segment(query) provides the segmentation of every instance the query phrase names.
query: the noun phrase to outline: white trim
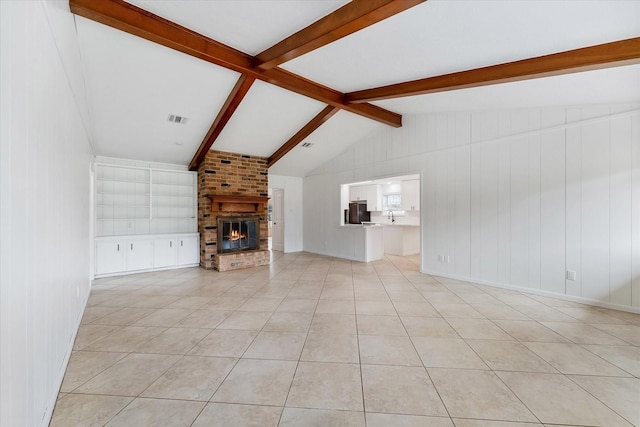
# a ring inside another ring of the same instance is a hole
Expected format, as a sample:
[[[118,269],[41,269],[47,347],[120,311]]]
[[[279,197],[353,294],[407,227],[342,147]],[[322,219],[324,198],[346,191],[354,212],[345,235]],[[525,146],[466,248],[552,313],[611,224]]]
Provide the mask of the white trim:
[[[95,275],[95,279],[107,278],[108,277],[121,276],[142,273],[156,272],[161,271],[180,269],[187,268],[199,267],[201,265],[198,263],[193,264],[177,265],[166,267],[156,267],[148,269],[128,271],[117,272],[113,273],[97,274]]]
[[[189,170],[188,166],[184,165],[167,163],[137,160],[96,155],[96,163],[112,166],[116,166],[149,169],[153,169],[184,172]],[[190,171],[194,172],[198,171]],[[139,166],[144,165],[146,166]]]
[[[71,356],[73,352],[73,348],[82,319],[87,306],[90,294],[89,290],[85,299],[82,310],[80,312],[73,329],[74,332],[68,345],[66,353],[64,357],[58,373],[58,378],[56,382],[57,386],[57,391],[53,397],[53,401],[48,405],[42,420],[44,422],[43,426],[48,426],[52,418],[55,407],[59,397],[60,391],[68,365]],[[89,289],[91,289],[91,282],[90,280]]]
[[[190,171],[187,169],[166,169],[149,166],[136,166],[130,165],[116,164],[101,162],[96,162],[95,165],[98,166],[104,166],[121,168],[132,169],[147,170],[151,172],[154,171],[170,172],[177,173],[191,172],[195,174],[198,173],[194,171]]]
[[[425,271],[422,273],[434,276],[447,278],[464,281],[473,284],[477,284],[484,285],[542,296],[594,306],[637,314],[640,314],[640,308],[621,305],[580,297],[565,295],[537,289],[521,287],[506,284],[483,280],[478,280],[466,277],[449,274],[445,274],[438,272],[433,272]]]

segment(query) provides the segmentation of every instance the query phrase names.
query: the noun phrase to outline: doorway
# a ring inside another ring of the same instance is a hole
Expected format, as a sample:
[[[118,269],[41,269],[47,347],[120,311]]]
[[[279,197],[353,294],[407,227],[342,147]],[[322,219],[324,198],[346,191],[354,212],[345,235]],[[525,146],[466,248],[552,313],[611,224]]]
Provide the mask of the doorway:
[[[366,181],[343,184],[341,188],[341,203],[342,211],[350,213],[352,204],[357,203],[365,206],[370,219],[366,222],[383,226],[383,235],[384,255],[420,267],[421,263],[422,243],[421,196],[421,174],[409,174],[411,175],[394,176]],[[345,225],[350,221],[345,212],[342,220]]]
[[[272,204],[273,208],[272,217],[272,249],[278,251],[284,252],[284,228],[285,224],[284,211],[284,189],[273,189],[272,194]]]

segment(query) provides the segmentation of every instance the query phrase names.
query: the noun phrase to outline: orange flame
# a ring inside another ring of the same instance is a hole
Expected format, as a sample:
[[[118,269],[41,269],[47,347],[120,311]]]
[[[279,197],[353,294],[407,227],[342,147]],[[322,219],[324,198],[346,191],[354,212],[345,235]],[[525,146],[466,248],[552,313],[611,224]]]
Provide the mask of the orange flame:
[[[246,235],[244,234],[240,234],[238,230],[232,230],[229,235],[230,240],[234,240],[233,241],[241,239],[246,239]]]

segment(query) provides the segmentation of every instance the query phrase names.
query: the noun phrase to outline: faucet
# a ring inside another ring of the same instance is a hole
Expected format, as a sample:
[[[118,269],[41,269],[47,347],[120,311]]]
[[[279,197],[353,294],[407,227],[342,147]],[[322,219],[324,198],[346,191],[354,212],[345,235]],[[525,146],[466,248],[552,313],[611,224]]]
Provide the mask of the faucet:
[[[395,221],[395,220],[394,216],[393,211],[388,211],[388,219],[391,219],[391,222],[394,223]]]

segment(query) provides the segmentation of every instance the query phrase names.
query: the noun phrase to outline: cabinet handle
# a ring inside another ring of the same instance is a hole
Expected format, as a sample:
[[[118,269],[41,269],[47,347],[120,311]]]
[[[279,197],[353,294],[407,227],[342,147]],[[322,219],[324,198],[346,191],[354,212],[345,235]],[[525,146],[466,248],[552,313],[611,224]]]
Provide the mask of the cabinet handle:
[[[183,245],[183,241],[181,239],[181,248]]]
[[[133,245],[131,242],[131,250],[133,250]]]
[[[120,249],[120,245],[118,243],[117,245],[117,251],[121,250]]]
[[[170,241],[170,247],[172,247],[172,241]]]

